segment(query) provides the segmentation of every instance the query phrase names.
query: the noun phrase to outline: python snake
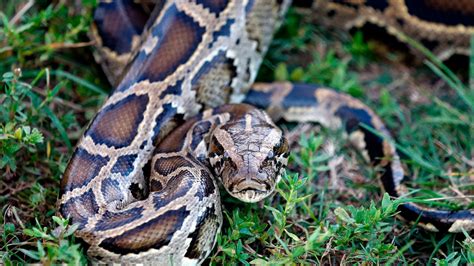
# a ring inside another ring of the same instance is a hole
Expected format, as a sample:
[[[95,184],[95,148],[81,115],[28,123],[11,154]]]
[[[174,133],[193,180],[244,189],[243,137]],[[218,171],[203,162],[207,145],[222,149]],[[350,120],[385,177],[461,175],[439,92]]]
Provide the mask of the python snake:
[[[214,177],[218,178],[230,195],[248,202],[259,201],[272,193],[287,162],[289,144],[273,121],[314,122],[332,128],[343,127],[365,152],[373,164],[383,168],[381,178],[384,189],[395,198],[405,194],[403,169],[388,131],[374,112],[361,102],[347,95],[314,85],[282,83],[252,84],[275,30],[289,5],[288,0],[183,0],[140,3],[124,1],[102,1],[97,8],[92,35],[99,47],[100,59],[109,78],[116,88],[91,122],[77,146],[61,181],[59,208],[60,214],[79,226],[75,235],[82,240],[89,256],[95,261],[106,262],[159,264],[199,264],[208,256],[214,245],[222,223],[219,189]],[[474,229],[474,210],[446,211],[422,207],[413,203],[400,205],[401,215],[435,230],[456,232]],[[375,1],[362,1],[367,9]],[[373,128],[382,135],[376,134],[366,128]],[[355,5],[361,1],[347,1]]]

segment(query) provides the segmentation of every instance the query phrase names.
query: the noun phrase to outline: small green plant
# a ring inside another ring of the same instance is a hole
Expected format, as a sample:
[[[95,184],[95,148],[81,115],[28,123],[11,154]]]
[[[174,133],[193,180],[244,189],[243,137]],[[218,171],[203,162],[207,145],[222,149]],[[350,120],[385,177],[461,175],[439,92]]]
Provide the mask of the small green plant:
[[[43,63],[50,61],[57,53],[58,49],[64,49],[86,46],[90,44],[79,42],[80,33],[87,32],[91,20],[91,16],[71,16],[71,10],[65,5],[50,5],[33,13],[27,12],[37,7],[28,3],[20,8],[20,15],[10,17],[1,11],[8,11],[14,9],[15,1],[6,2],[7,8],[0,10],[0,58],[7,58],[7,62],[0,63],[0,67],[6,67],[5,63],[12,63],[19,64],[23,67],[30,66],[38,66]],[[86,11],[93,6],[95,1],[82,1]],[[1,72],[6,70],[0,68]]]
[[[352,60],[357,66],[357,67],[361,68],[367,65],[370,61],[374,59],[374,55],[372,51],[374,50],[374,44],[370,42],[364,41],[363,31],[358,31],[352,36],[352,41],[344,45],[345,50],[352,55]]]
[[[342,91],[346,92],[356,97],[361,97],[363,94],[363,90],[356,77],[353,73],[349,71],[349,61],[340,59],[337,57],[333,51],[329,51],[328,53],[322,56],[314,52],[312,62],[306,67],[297,67],[291,70],[289,70],[286,63],[278,63],[275,69],[275,81],[282,81],[289,80],[294,82],[307,83],[326,85],[333,88],[338,88]]]
[[[352,247],[349,258],[353,258],[354,262],[361,259],[371,263],[377,264],[396,259],[398,249],[393,243],[389,237],[393,229],[393,222],[386,222],[396,214],[399,203],[397,200],[391,200],[388,194],[384,194],[380,207],[372,202],[368,208],[363,207],[357,208],[353,206],[347,206],[346,209],[339,207],[333,211],[340,222],[336,227],[335,234],[339,236],[334,242],[336,246],[345,247]]]
[[[82,251],[71,235],[73,228],[66,226],[65,221],[58,218],[52,218],[56,212],[56,202],[58,195],[60,177],[64,170],[74,143],[80,136],[83,121],[87,121],[95,112],[106,94],[100,87],[96,68],[90,65],[91,60],[85,66],[81,61],[90,44],[85,35],[89,28],[91,13],[87,11],[95,1],[81,1],[84,5],[83,14],[76,13],[73,5],[65,5],[62,1],[55,4],[39,1],[8,1],[1,4],[0,17],[0,202],[1,209],[0,220],[0,264],[13,265],[36,262],[48,264],[68,263],[75,264],[86,262]]]
[[[36,260],[44,264],[50,264],[65,263],[69,265],[77,265],[86,263],[86,259],[79,244],[74,243],[73,233],[77,229],[77,225],[68,226],[68,221],[69,220],[54,216],[52,218],[57,227],[53,230],[51,230],[46,227],[41,226],[37,220],[37,225],[31,228],[27,228],[23,230],[23,234],[32,238],[27,242],[36,243],[36,250],[32,249],[25,249],[21,248],[18,250],[32,259]]]
[[[25,111],[25,107],[22,103],[27,94],[32,89],[24,84],[18,83],[18,76],[10,72],[3,74],[2,83],[2,94],[0,97],[0,153],[2,156],[0,162],[0,170],[2,170],[4,177],[13,175],[17,170],[18,159],[22,157],[21,153],[25,156],[33,156],[37,151],[37,144],[43,143],[44,138],[41,132],[36,128],[32,128],[28,125],[24,124],[28,119],[28,115]]]
[[[459,256],[457,252],[454,252],[450,254],[444,259],[434,259],[435,262],[437,266],[455,266],[460,265],[461,257],[462,256]]]

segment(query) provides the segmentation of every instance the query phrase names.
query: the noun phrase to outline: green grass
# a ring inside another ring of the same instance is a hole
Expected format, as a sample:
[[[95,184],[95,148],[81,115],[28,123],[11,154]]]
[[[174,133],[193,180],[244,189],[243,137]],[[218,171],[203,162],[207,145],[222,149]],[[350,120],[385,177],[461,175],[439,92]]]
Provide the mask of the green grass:
[[[64,170],[72,148],[86,125],[105,98],[110,86],[92,57],[92,49],[86,35],[91,19],[93,4],[84,1],[85,9],[38,1],[32,6],[22,6],[16,1],[8,1],[0,13],[0,185],[0,257],[6,265],[30,262],[78,264],[86,262],[86,258],[73,235],[75,226],[55,216],[60,177]],[[391,199],[382,193],[377,181],[378,172],[365,162],[340,133],[317,128],[312,133],[300,135],[298,148],[290,157],[291,167],[279,185],[276,194],[262,203],[245,205],[227,197],[224,201],[224,227],[209,261],[214,264],[340,264],[402,264],[425,263],[444,265],[474,263],[474,242],[468,234],[442,235],[428,232],[396,218],[396,207],[402,201]],[[412,179],[407,183],[413,190],[412,197],[422,204],[450,209],[473,208],[472,199],[460,196],[473,194],[474,113],[474,89],[467,84],[474,79],[474,73],[467,73],[461,79],[423,48],[418,47],[427,56],[426,66],[409,67],[410,75],[406,76],[395,55],[380,56],[374,51],[375,43],[365,41],[361,33],[340,39],[313,25],[305,24],[295,11],[291,11],[273,43],[259,75],[259,81],[287,80],[322,84],[337,88],[359,98],[370,106],[381,116],[396,138],[398,147],[404,152],[403,160]]]

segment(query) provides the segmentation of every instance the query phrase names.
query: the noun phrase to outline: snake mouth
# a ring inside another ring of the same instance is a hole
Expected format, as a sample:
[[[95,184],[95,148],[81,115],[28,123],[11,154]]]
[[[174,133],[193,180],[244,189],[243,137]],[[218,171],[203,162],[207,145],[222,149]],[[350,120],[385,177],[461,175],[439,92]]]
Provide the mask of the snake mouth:
[[[233,197],[237,198],[242,201],[246,202],[251,203],[257,202],[262,200],[271,194],[272,191],[271,186],[265,183],[253,181],[254,180],[248,181],[250,180],[243,180],[232,186],[227,190]]]
[[[259,202],[267,197],[271,194],[271,191],[264,191],[253,189],[246,189],[236,192],[229,192],[232,196],[244,202],[251,203]]]

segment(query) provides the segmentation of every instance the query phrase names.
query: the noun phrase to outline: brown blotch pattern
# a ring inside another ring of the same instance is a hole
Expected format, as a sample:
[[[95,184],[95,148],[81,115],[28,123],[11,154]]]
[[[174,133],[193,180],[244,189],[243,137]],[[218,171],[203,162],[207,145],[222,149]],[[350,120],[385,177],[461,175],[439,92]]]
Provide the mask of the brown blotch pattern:
[[[154,48],[148,53],[142,50],[135,59],[126,75],[118,88],[119,91],[127,90],[133,83],[144,80],[148,80],[152,82],[162,81],[167,77],[176,71],[179,66],[186,63],[189,63],[189,59],[194,53],[201,42],[205,29],[190,17],[183,12],[177,10],[176,6],[172,5],[166,11],[159,25],[153,28],[153,31],[149,35],[145,43],[149,42],[158,41]]]
[[[70,161],[62,179],[61,180],[61,194],[86,185],[98,174],[101,169],[108,161],[108,157],[102,157],[98,155],[91,155],[86,151],[80,148],[75,151],[75,153]]]
[[[173,201],[181,197],[185,196],[192,187],[194,182],[197,182],[195,176],[190,172],[186,170],[182,170],[178,175],[173,177],[165,184],[163,189],[157,192],[150,195],[153,199],[153,202],[155,209],[159,209],[169,204]]]
[[[143,115],[149,100],[147,95],[131,95],[115,104],[108,106],[101,111],[99,113],[86,133],[89,136],[98,144],[104,144],[110,147],[121,148],[130,145],[137,133],[140,122],[143,120]]]
[[[163,189],[163,185],[160,180],[155,179],[151,179],[150,182],[150,191],[154,191],[153,192],[157,191],[161,191]]]
[[[96,200],[92,190],[90,190],[77,197],[71,199],[65,203],[61,205],[60,210],[61,214],[65,217],[71,219],[71,224],[78,223],[80,229],[84,228],[85,224],[86,224],[89,217],[93,217],[98,211],[99,208],[96,202]]]
[[[183,157],[179,156],[172,156],[174,157],[161,158],[156,161],[154,166],[154,170],[159,174],[163,176],[166,176],[177,170],[178,168],[183,167],[193,167],[193,164],[187,160]]]
[[[102,231],[119,227],[137,220],[142,217],[143,208],[139,207],[116,213],[107,211],[95,226],[95,230]]]
[[[177,17],[171,24],[168,31],[154,56],[157,60],[149,61],[146,71],[142,76],[149,77],[150,81],[156,81],[161,80],[170,73],[174,72],[179,65],[187,61],[197,47],[202,37],[199,33],[198,24],[188,17],[184,18]]]
[[[124,255],[126,254],[133,253],[137,254],[143,251],[146,251],[153,248],[155,249],[159,249],[165,245],[169,244],[174,233],[181,228],[185,218],[189,215],[189,211],[187,211],[185,205],[179,209],[169,211],[143,224],[125,232],[125,233],[119,236],[104,239],[99,246],[107,250]]]
[[[132,2],[118,1],[114,3],[100,3],[94,14],[94,19],[100,34],[103,45],[120,54],[131,52],[132,46],[131,39],[136,35],[140,35],[142,32],[148,17],[146,13],[140,5]]]

